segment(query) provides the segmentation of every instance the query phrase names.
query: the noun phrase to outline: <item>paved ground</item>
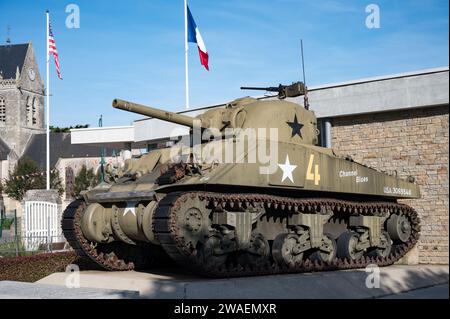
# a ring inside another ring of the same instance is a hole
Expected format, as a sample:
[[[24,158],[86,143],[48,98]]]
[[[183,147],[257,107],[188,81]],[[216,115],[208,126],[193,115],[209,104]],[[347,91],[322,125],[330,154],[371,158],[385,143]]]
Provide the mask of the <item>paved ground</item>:
[[[443,284],[430,287],[417,289],[402,293],[390,295],[383,297],[382,299],[449,299],[449,283]]]
[[[374,283],[364,269],[343,271],[253,277],[226,279],[209,279],[185,274],[175,271],[131,272],[115,272],[87,271],[79,273],[79,283],[82,288],[74,289],[65,288],[66,282],[73,283],[78,274],[55,273],[34,284],[36,290],[32,297],[52,298],[60,296],[67,298],[172,298],[178,299],[207,298],[257,299],[272,298],[304,298],[308,299],[327,298],[448,298],[449,265],[435,266],[406,266],[396,265],[380,269],[379,288],[367,288],[366,281]],[[13,297],[29,298],[31,293],[25,292],[21,294],[20,289],[26,288],[18,285]],[[4,287],[0,281],[0,298],[7,297]],[[52,286],[60,292],[47,293]],[[94,290],[84,291],[89,288]]]

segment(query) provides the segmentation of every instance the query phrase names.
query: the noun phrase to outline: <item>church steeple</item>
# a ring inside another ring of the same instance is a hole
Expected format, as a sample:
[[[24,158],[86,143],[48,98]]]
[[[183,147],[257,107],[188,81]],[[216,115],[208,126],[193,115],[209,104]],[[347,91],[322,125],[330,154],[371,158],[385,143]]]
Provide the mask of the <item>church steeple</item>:
[[[0,103],[0,139],[8,145],[19,157],[23,153],[31,136],[44,131],[44,96],[42,92],[44,88],[39,72],[31,43],[8,45],[0,44],[0,71],[2,78],[0,88],[0,101],[3,99],[3,105]]]

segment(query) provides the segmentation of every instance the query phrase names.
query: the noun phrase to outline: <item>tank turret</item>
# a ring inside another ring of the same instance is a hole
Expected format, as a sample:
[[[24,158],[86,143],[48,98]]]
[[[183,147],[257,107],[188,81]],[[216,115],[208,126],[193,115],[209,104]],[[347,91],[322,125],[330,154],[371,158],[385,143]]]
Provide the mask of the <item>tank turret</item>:
[[[119,99],[113,99],[113,107],[131,112],[190,127],[214,128],[222,132],[228,128],[233,129],[276,129],[278,133],[277,139],[283,141],[288,141],[292,143],[310,144],[315,145],[318,143],[318,137],[317,120],[313,111],[306,109],[295,103],[286,101],[260,100],[250,97],[246,97],[232,101],[224,106],[212,109],[196,117],[192,117],[182,114],[167,111]]]

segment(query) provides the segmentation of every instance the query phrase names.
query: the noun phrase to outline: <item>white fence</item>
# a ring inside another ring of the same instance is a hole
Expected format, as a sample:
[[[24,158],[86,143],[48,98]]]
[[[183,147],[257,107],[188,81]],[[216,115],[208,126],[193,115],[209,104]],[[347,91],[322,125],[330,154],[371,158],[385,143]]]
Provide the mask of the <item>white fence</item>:
[[[47,244],[51,245],[52,242],[62,239],[62,231],[60,225],[60,217],[58,213],[58,205],[55,203],[40,201],[26,201],[25,206],[23,219],[22,238],[27,240],[23,240],[23,244],[28,251],[37,250],[42,243],[44,238]]]

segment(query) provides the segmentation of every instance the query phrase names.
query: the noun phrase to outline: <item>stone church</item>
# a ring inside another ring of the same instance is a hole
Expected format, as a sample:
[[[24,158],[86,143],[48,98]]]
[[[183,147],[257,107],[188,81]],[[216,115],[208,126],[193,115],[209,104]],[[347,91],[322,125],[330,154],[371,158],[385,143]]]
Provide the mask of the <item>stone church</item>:
[[[44,84],[40,75],[36,61],[32,44],[12,44],[0,45],[0,178],[3,179],[7,177],[8,172],[19,158],[22,156],[32,136],[38,133],[44,133]]]

